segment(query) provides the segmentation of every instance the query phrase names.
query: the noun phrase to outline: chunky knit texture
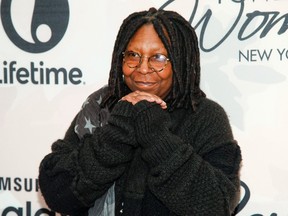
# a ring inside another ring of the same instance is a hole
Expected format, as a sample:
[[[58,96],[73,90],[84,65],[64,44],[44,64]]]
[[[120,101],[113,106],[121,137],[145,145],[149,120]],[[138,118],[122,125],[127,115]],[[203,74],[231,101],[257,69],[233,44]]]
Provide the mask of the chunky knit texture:
[[[237,204],[239,197],[239,170],[241,159],[240,149],[233,137],[228,118],[224,110],[216,103],[203,97],[195,112],[189,109],[175,109],[172,113],[165,110],[155,103],[142,101],[134,105],[124,101],[118,102],[113,109],[107,124],[96,128],[91,135],[86,135],[80,140],[74,131],[75,121],[73,121],[63,140],[56,141],[53,145],[52,152],[43,159],[40,167],[39,182],[42,193],[48,205],[55,211],[72,215],[86,215],[89,208],[93,205],[95,200],[103,195],[114,182],[116,182],[115,188],[116,198],[116,215],[120,215],[120,211],[125,215],[174,215],[219,216],[230,215]],[[100,110],[93,106],[88,109]],[[96,100],[93,96],[90,100]]]

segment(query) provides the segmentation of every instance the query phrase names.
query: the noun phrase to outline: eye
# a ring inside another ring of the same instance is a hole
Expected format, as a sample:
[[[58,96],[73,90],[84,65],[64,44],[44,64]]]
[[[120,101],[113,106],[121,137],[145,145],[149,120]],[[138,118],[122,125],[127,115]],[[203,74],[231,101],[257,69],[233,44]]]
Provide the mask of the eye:
[[[132,51],[127,51],[123,53],[124,55],[124,60],[123,58],[124,62],[128,65],[128,67],[132,68],[136,68],[139,64],[141,60],[141,56],[137,53]]]
[[[167,57],[165,55],[161,54],[156,54],[152,56],[151,55],[150,60],[151,62],[155,62],[156,64],[156,62],[161,63],[163,63],[167,61]]]
[[[136,60],[140,59],[140,55],[138,53],[131,51],[129,51],[125,53],[126,58],[130,59],[131,60],[135,59]]]

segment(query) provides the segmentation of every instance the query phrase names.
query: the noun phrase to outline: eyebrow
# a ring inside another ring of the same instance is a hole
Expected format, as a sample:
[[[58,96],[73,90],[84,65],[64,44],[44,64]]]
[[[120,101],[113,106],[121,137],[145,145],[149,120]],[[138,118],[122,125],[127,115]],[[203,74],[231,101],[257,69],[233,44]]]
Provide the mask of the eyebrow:
[[[166,56],[168,55],[168,53],[165,47],[161,48],[163,47],[159,48],[157,48],[149,50],[150,53],[152,53],[152,55],[157,54],[162,54]],[[142,57],[143,53],[141,53],[139,48],[135,47],[137,48],[130,49],[132,48],[128,49],[125,50],[127,51],[134,52],[140,54]]]

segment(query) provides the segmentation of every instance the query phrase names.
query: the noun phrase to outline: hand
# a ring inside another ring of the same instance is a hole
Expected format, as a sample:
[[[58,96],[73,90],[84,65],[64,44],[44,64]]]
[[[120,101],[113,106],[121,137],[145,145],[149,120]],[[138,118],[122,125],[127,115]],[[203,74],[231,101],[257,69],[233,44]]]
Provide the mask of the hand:
[[[156,95],[141,91],[137,91],[139,90],[132,92],[125,96],[120,99],[123,101],[127,101],[133,104],[134,105],[140,101],[145,100],[149,102],[154,102],[160,105],[162,109],[166,109],[167,107],[167,106],[166,102]]]

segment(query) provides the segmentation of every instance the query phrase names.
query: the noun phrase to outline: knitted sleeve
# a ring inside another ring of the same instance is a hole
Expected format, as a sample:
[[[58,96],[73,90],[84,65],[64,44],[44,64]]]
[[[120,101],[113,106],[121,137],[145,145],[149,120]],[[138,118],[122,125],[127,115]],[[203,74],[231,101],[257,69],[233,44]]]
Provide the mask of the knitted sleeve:
[[[185,121],[177,122],[178,126],[182,128],[177,133],[172,133],[171,128],[172,124],[168,112],[161,109],[159,105],[144,101],[136,104],[135,106],[137,113],[135,120],[135,125],[136,139],[143,148],[142,155],[143,159],[147,162],[150,168],[148,180],[148,185],[151,192],[167,207],[177,215],[230,215],[236,206],[238,201],[239,189],[239,177],[238,173],[241,159],[241,155],[239,147],[233,138],[228,119],[225,112],[220,106],[213,102],[198,107],[196,113],[190,116],[185,117]]]
[[[63,140],[57,140],[52,146],[52,152],[45,157],[40,164],[39,173],[39,183],[42,194],[48,206],[53,210],[60,213],[72,215],[81,215],[89,209],[94,203],[97,198],[101,197],[122,174],[125,168],[131,159],[136,141],[133,134],[133,129],[130,116],[134,114],[131,109],[132,105],[126,102],[119,102],[114,108],[108,120],[108,124],[101,127],[97,127],[91,135],[85,135],[81,140],[74,131],[76,119],[73,121]]]

